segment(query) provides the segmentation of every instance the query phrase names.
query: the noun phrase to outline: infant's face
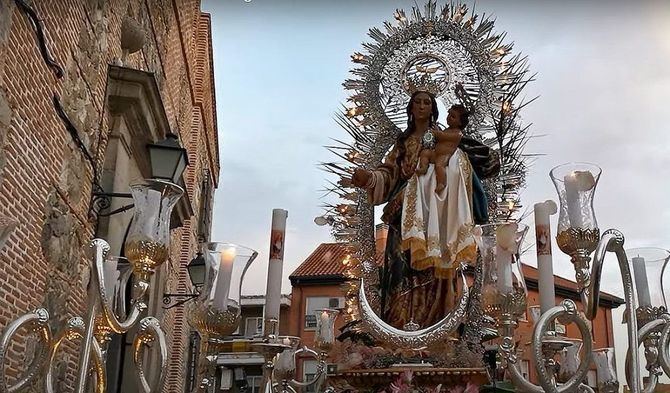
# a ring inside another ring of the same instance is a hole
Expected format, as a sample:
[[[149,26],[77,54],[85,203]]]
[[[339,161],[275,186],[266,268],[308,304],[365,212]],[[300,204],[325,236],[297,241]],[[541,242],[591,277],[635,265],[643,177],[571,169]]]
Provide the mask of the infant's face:
[[[453,109],[449,109],[447,117],[447,123],[449,127],[455,127],[459,128],[461,127],[460,116],[457,110]]]
[[[432,111],[432,103],[429,95],[425,93],[418,93],[414,98],[412,104],[412,113],[416,119],[421,119],[421,120],[430,118]]]

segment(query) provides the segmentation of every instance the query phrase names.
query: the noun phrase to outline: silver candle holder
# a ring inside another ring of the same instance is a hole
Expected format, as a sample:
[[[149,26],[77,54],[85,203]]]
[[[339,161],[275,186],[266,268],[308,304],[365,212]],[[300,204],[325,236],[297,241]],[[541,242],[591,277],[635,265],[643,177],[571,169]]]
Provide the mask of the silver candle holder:
[[[315,385],[316,391],[320,391],[326,377],[326,364],[328,353],[333,347],[335,340],[335,321],[340,312],[336,309],[320,309],[316,310],[317,316],[317,324],[315,334],[315,350],[305,347],[299,348],[301,340],[297,337],[281,336],[265,339],[263,343],[252,344],[252,349],[262,354],[265,358],[263,380],[261,386],[261,393],[280,391],[284,393],[296,393],[295,388],[304,388]],[[295,379],[295,357],[302,354],[308,354],[317,360],[317,366],[316,373],[313,379],[309,381],[302,381]]]
[[[79,339],[81,343],[75,388],[75,392],[84,393],[90,377],[94,376],[91,384],[98,393],[106,392],[107,377],[105,368],[107,347],[112,334],[123,334],[138,324],[138,329],[133,343],[136,372],[142,392],[159,392],[163,383],[164,373],[167,363],[167,342],[158,320],[150,316],[140,319],[147,307],[146,302],[151,276],[168,259],[169,226],[171,211],[183,193],[182,187],[166,181],[151,179],[131,187],[135,210],[125,247],[134,278],[132,292],[131,309],[124,319],[120,319],[114,311],[114,292],[107,290],[106,282],[114,278],[105,276],[105,265],[115,261],[107,257],[110,248],[106,241],[95,238],[90,245],[91,277],[88,288],[88,301],[86,318],[76,317],[70,318],[65,327],[58,335],[52,336],[47,310],[41,308],[17,318],[4,329],[0,344],[0,392],[14,392],[20,390],[36,378],[41,370],[46,370],[46,381],[45,388],[48,393],[54,392],[53,375],[56,355],[63,342]],[[39,337],[38,353],[22,377],[10,387],[7,383],[5,368],[5,357],[14,337],[21,328],[27,328]],[[142,359],[149,343],[157,343],[160,355],[160,365],[158,377],[149,382]],[[121,282],[127,282],[131,272],[121,275]]]

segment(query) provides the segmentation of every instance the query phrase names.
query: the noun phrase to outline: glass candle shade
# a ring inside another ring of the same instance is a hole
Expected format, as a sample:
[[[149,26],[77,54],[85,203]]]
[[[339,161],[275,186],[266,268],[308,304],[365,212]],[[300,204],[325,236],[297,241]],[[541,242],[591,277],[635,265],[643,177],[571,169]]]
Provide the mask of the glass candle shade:
[[[133,269],[139,280],[147,282],[157,267],[166,261],[169,255],[169,241],[170,219],[173,208],[183,193],[183,189],[175,184],[163,180],[149,179],[142,183],[133,185],[130,187],[134,203],[134,213],[125,244],[125,254],[129,261],[133,265]]]
[[[599,392],[609,393],[618,392],[619,385],[617,377],[615,354],[614,348],[601,348],[593,351],[593,361],[596,366],[597,378],[597,387]]]
[[[203,244],[203,250],[205,262],[205,279],[199,297],[189,312],[189,323],[204,337],[223,338],[234,333],[238,329],[241,318],[240,293],[245,273],[257,255],[256,251],[245,247],[229,243],[212,242]]]
[[[335,341],[335,320],[340,311],[333,309],[320,309],[315,311],[317,316],[315,338],[315,346],[322,351],[329,351],[332,347]]]
[[[670,251],[660,248],[645,247],[626,250],[626,254],[633,267],[633,276],[637,292],[638,310],[642,309],[644,314],[648,314],[649,318],[654,318],[659,314],[667,311],[667,305],[664,293],[664,289],[663,278],[670,255]]]
[[[301,341],[299,337],[289,336],[280,336],[278,339],[279,343],[290,346],[289,347],[277,355],[274,365],[274,375],[276,380],[291,380],[295,378],[296,366],[295,355]]]
[[[231,311],[239,313],[240,307],[241,289],[246,271],[258,255],[257,251],[246,247],[230,243],[211,242],[204,244],[206,262],[205,281],[201,294],[202,299],[219,311]]]
[[[587,236],[589,240],[596,240],[587,242],[589,254],[595,249],[599,236],[598,226],[593,205],[595,190],[602,170],[596,165],[588,163],[568,163],[553,168],[550,172],[550,176],[558,194],[560,203],[557,236],[557,243],[560,249],[570,256],[582,245],[574,235]]]
[[[528,229],[526,225],[518,223],[500,223],[480,226],[475,229],[474,236],[482,257],[483,284],[482,289],[482,304],[486,313],[497,320],[510,318],[517,321],[526,311],[527,290],[519,256],[519,248]]]

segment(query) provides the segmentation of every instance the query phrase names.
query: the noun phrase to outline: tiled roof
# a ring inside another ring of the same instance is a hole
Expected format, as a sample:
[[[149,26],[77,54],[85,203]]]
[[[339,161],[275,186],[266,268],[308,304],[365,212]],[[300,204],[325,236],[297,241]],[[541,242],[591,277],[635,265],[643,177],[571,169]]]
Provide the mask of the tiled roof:
[[[347,255],[347,251],[345,245],[340,243],[321,243],[288,278],[330,276],[340,276],[344,277],[345,267],[342,262]]]
[[[348,254],[346,244],[340,243],[321,243],[289,277],[291,279],[308,277],[313,278],[326,276],[327,277],[339,277],[344,278],[346,268],[342,262]],[[379,265],[383,264],[383,254],[378,256],[376,263]]]
[[[317,279],[321,278],[336,279],[344,279],[346,267],[342,263],[347,254],[346,245],[341,243],[322,243],[311,254],[288,278],[293,282],[300,279]],[[527,285],[536,287],[538,282],[539,272],[537,268],[523,263],[523,273],[526,279]],[[555,285],[557,289],[561,289],[578,295],[577,284],[573,281],[557,276],[555,276]],[[615,307],[621,304],[625,304],[624,300],[616,296],[601,291],[600,299],[612,303]],[[377,256],[377,263],[380,267],[383,263],[383,253]]]

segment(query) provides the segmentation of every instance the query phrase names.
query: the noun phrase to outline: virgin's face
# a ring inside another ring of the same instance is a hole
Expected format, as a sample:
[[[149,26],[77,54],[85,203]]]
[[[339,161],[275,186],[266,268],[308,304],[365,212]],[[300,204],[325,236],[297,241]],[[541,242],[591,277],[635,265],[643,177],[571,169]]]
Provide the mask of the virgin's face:
[[[432,112],[432,103],[431,99],[429,95],[425,93],[418,93],[414,98],[412,102],[412,106],[411,111],[413,115],[416,120],[423,120],[430,119]]]

